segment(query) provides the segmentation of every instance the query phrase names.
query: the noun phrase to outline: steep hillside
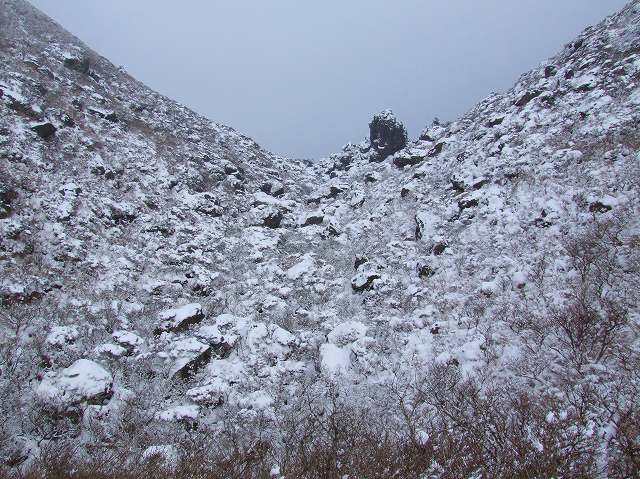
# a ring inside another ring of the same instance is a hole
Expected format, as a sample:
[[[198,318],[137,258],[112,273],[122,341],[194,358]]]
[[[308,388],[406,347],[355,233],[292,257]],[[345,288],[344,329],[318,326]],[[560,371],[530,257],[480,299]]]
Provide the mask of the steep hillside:
[[[514,477],[526,470],[534,477],[633,477],[640,392],[640,311],[640,2],[633,0],[623,11],[586,30],[555,57],[522,76],[510,91],[489,97],[456,122],[432,126],[408,146],[390,111],[373,123],[371,144],[349,145],[340,153],[311,165],[276,157],[228,127],[216,124],[155,93],[95,53],[22,0],[3,0],[0,6],[0,292],[0,393],[3,417],[0,449],[9,472],[69,450],[95,457],[105,454],[133,467],[156,455],[174,469],[190,454],[209,452],[221,477],[338,477]],[[374,450],[382,467],[374,474],[364,460]]]

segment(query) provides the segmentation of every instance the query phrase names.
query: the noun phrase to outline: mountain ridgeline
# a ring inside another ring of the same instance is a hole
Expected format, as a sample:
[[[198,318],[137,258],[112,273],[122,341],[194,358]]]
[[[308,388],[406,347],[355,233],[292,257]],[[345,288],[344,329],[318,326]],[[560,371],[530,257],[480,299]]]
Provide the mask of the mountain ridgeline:
[[[631,1],[622,11],[589,28],[554,57],[521,76],[510,91],[489,96],[455,122],[431,125],[414,141],[390,110],[373,117],[369,140],[310,164],[273,155],[244,135],[202,117],[155,92],[110,63],[23,0],[0,0],[0,412],[0,477],[194,477],[619,478],[639,477],[640,437],[640,1]]]

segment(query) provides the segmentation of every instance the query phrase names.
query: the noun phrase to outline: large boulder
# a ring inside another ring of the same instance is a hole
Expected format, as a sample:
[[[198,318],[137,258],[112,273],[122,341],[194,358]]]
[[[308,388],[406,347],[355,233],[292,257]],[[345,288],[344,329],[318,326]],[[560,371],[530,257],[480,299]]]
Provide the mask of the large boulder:
[[[403,149],[407,144],[408,135],[405,128],[401,122],[397,119],[391,110],[387,110],[375,115],[369,125],[370,133],[370,144],[375,154],[375,161],[382,161],[389,156]]]
[[[40,401],[56,409],[65,409],[85,403],[92,405],[102,405],[112,397],[113,376],[99,364],[87,359],[79,359],[70,366],[60,371],[47,373],[37,387],[36,394]]]
[[[374,282],[382,277],[375,272],[364,272],[360,272],[353,277],[351,282],[353,291],[358,293],[374,289]]]
[[[201,305],[197,303],[192,303],[173,309],[162,311],[158,316],[161,322],[154,332],[159,335],[164,332],[180,332],[184,331],[193,325],[201,322],[205,317],[203,313]]]
[[[46,140],[52,137],[56,133],[57,129],[53,124],[48,122],[39,123],[32,125],[31,130],[35,132],[39,137]]]
[[[65,55],[63,64],[67,68],[82,74],[88,74],[91,66],[91,62],[89,58],[84,56],[79,56],[69,53]]]

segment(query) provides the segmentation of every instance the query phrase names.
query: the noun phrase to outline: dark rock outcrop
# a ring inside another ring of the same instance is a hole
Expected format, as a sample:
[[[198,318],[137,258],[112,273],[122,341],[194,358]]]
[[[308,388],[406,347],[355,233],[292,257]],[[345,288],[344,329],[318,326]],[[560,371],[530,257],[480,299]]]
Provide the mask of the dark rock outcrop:
[[[200,304],[195,303],[193,304],[189,304],[178,308],[162,311],[158,316],[161,321],[160,325],[156,328],[155,333],[160,334],[164,332],[180,332],[184,331],[193,325],[201,322],[205,317]]]
[[[405,127],[397,119],[391,110],[386,110],[374,116],[369,126],[370,132],[370,145],[375,153],[375,161],[382,161],[388,157],[404,148],[407,144],[408,137]]]
[[[71,57],[65,58],[64,62],[64,66],[67,68],[82,74],[88,74],[90,70],[91,63],[89,59],[85,57],[84,58]]]
[[[32,131],[33,131],[41,138],[46,140],[52,137],[56,133],[57,129],[52,123],[47,122],[43,123],[37,124],[31,127]]]

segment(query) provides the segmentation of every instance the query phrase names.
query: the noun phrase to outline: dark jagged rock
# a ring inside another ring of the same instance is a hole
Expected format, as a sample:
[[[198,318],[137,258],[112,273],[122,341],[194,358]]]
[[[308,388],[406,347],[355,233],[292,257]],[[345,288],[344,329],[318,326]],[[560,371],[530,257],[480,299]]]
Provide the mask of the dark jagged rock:
[[[394,157],[393,161],[394,165],[400,168],[407,166],[413,166],[418,164],[424,160],[424,156],[412,155],[408,155],[401,154],[395,157]]]
[[[487,127],[491,128],[500,125],[504,121],[504,117],[501,116],[490,119],[487,123]]]
[[[9,217],[12,211],[11,204],[16,199],[18,195],[16,191],[12,189],[6,189],[2,186],[0,186],[0,219],[3,219]]]
[[[439,242],[434,245],[434,246],[432,250],[432,253],[437,256],[442,255],[447,248],[448,248],[448,244],[445,242]]]
[[[57,129],[52,123],[47,122],[32,126],[31,129],[41,138],[46,140],[51,138],[56,133]]]
[[[364,292],[373,289],[375,281],[381,278],[380,274],[374,273],[361,273],[352,278],[352,288],[354,292]]]
[[[406,146],[408,137],[405,127],[397,119],[390,109],[375,115],[369,126],[370,132],[370,142],[371,148],[376,152],[375,161],[382,161],[391,155],[401,150]]]
[[[471,208],[476,207],[480,204],[478,199],[472,199],[474,198],[470,199],[460,200],[458,203],[459,209],[462,210]]]
[[[593,213],[605,213],[610,211],[614,208],[610,205],[602,203],[604,202],[598,201],[594,201],[596,202],[592,202],[589,206],[589,211]]]
[[[119,121],[118,117],[116,113],[112,111],[104,111],[100,109],[96,108],[91,108],[91,107],[87,109],[91,113],[97,116],[105,119],[113,123],[117,123]]]
[[[64,66],[67,68],[82,74],[88,74],[90,70],[91,64],[90,60],[87,58],[68,57],[70,58],[65,58],[64,62]]]
[[[417,268],[418,276],[422,279],[427,279],[435,275],[435,270],[429,265],[422,264],[418,264]]]
[[[438,155],[442,152],[445,145],[445,143],[441,142],[437,144],[429,151],[427,156],[432,157],[434,157]]]
[[[321,225],[324,221],[324,215],[317,214],[313,214],[306,217],[305,222],[301,225],[304,227],[316,225]]]
[[[547,67],[546,65],[544,72],[545,78],[549,78],[556,75],[557,71],[557,67],[554,65],[548,65]]]
[[[356,257],[354,264],[354,269],[357,270],[362,265],[367,263],[368,262],[368,258],[364,256],[358,256],[360,257]]]
[[[283,212],[278,210],[267,215],[263,220],[262,226],[269,228],[274,229],[279,228],[284,217]]]
[[[161,321],[160,325],[156,328],[155,333],[160,334],[163,332],[182,332],[186,330],[191,326],[200,323],[205,317],[200,304],[194,303],[177,308],[163,311],[159,314],[159,318]]]

